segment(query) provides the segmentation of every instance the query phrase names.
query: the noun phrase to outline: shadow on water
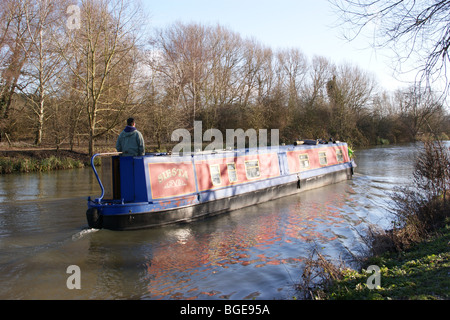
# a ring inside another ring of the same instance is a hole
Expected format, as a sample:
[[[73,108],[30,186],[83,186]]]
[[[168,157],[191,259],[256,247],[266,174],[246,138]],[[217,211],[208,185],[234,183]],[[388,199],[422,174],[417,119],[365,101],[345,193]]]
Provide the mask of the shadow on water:
[[[388,194],[395,186],[405,183],[411,173],[411,163],[415,150],[413,145],[357,150],[358,167],[352,180],[273,201],[193,223],[146,230],[120,232],[86,229],[85,214],[85,197],[100,192],[94,178],[88,169],[72,170],[56,173],[1,177],[0,198],[2,205],[0,209],[0,298],[5,299],[291,299],[295,294],[294,285],[298,283],[305,258],[313,247],[319,247],[321,252],[334,258],[348,258],[348,251],[359,251],[363,245],[358,236],[372,223],[383,226],[388,224],[387,211],[390,200]],[[78,265],[81,271],[81,290],[69,290],[65,284],[69,276],[65,271],[69,265]]]

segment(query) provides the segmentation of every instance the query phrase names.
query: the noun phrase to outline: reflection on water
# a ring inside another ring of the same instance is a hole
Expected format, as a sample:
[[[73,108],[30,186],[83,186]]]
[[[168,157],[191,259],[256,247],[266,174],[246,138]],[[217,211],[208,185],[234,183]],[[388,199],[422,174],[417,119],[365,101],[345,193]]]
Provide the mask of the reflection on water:
[[[216,221],[205,221],[199,228],[195,225],[171,231],[171,236],[173,240],[161,247],[154,248],[151,259],[147,262],[148,290],[143,297],[156,298],[205,299],[209,297],[218,298],[248,299],[256,297],[266,299],[285,297],[292,285],[300,275],[299,269],[302,259],[307,253],[310,243],[315,242],[324,245],[338,239],[337,233],[331,229],[346,223],[339,212],[344,201],[338,198],[339,193],[328,189],[327,199],[323,199],[318,207],[317,200],[323,198],[324,194],[317,192],[310,193],[310,198],[305,197],[302,202],[296,197],[291,197],[233,213]]]
[[[155,229],[121,232],[87,229],[85,218],[86,196],[99,194],[99,188],[90,170],[86,169],[64,171],[52,173],[0,176],[0,298],[7,299],[288,299],[295,295],[294,286],[300,279],[303,259],[309,256],[311,248],[318,247],[323,253],[335,258],[346,256],[347,252],[360,249],[362,245],[359,238],[369,223],[388,226],[389,192],[397,185],[407,183],[415,150],[413,145],[360,150],[356,153],[358,166],[353,180],[277,200],[198,222]],[[70,290],[66,288],[67,267],[74,264],[81,268],[81,290]]]

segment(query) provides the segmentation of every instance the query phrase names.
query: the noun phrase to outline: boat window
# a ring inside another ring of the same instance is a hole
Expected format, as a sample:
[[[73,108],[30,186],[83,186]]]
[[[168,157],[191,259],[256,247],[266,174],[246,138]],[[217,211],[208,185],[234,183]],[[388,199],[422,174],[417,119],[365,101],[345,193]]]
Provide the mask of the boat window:
[[[301,169],[305,169],[309,167],[309,159],[308,154],[301,154],[299,155],[300,167]]]
[[[337,149],[339,150],[336,150],[336,155],[338,163],[339,162],[344,162],[343,153],[341,149]]]
[[[238,181],[236,169],[235,163],[228,163],[227,165],[228,175],[230,183],[236,182]]]
[[[257,160],[248,160],[250,161],[245,161],[246,174],[248,179],[254,179],[260,177],[259,161]]]
[[[319,161],[320,165],[327,165],[327,159],[326,152],[319,152]]]
[[[210,170],[211,178],[213,185],[220,185],[221,183],[220,167],[217,163],[217,165],[210,165]]]

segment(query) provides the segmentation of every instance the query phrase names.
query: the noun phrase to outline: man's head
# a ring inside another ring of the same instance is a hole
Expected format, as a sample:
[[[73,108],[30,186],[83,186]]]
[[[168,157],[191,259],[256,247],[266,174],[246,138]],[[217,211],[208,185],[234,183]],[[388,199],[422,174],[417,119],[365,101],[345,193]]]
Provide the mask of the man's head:
[[[127,125],[130,126],[135,126],[135,122],[134,118],[128,118],[127,121]]]

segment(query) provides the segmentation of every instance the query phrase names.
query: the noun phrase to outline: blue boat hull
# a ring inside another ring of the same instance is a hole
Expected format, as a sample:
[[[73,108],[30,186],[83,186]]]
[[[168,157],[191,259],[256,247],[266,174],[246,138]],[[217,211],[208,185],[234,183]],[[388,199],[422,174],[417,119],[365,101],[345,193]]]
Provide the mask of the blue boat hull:
[[[245,183],[229,187],[204,190],[174,198],[162,199],[151,199],[154,201],[129,202],[113,200],[105,201],[89,200],[86,215],[90,227],[114,230],[132,230],[156,227],[177,223],[185,223],[209,217],[265,202],[323,186],[351,179],[353,172],[354,162],[351,161],[299,173],[281,175],[249,183]]]

